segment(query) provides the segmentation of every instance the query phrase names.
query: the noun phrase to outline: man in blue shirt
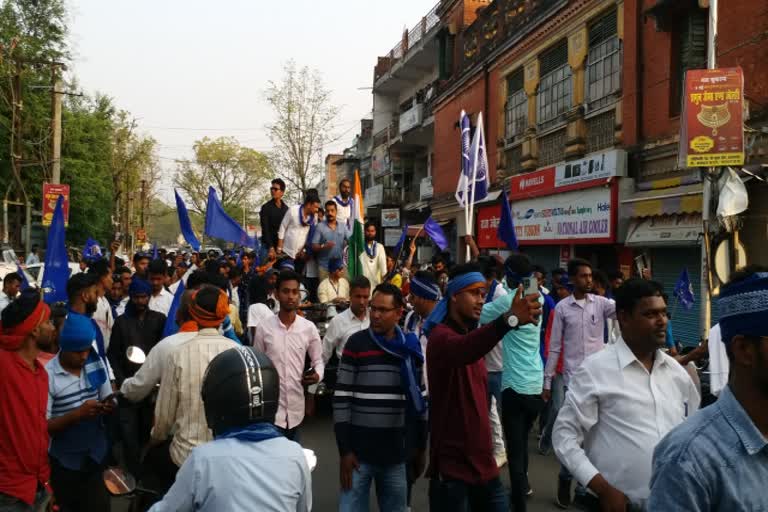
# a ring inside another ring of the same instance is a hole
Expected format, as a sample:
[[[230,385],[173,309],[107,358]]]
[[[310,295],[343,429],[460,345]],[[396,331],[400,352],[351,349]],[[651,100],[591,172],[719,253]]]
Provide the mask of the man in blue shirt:
[[[173,485],[162,501],[154,505],[150,512],[213,511],[252,511],[272,510],[308,512],[312,505],[311,475],[306,456],[300,445],[285,438],[274,426],[279,396],[279,375],[269,358],[251,347],[237,346],[217,355],[209,364],[201,389],[207,423],[213,432],[215,440],[195,448],[182,466]]]
[[[543,364],[540,353],[540,344],[541,318],[536,322],[514,328],[506,333],[501,341],[503,348],[502,397],[501,411],[507,446],[510,479],[510,498],[511,510],[518,512],[525,512],[529,487],[527,479],[528,459],[528,436],[535,420],[545,405],[541,396],[543,384]],[[521,283],[523,277],[532,277],[532,264],[525,254],[513,254],[507,258],[504,265],[507,285],[512,289],[517,288]],[[510,310],[514,296],[510,293],[484,306],[480,319],[480,325],[491,323]],[[543,295],[539,294],[539,304],[544,303]]]
[[[721,392],[717,402],[700,411],[668,434],[656,447],[653,459],[653,472],[648,510],[682,510],[695,512],[712,511],[768,510],[768,493],[765,488],[768,477],[768,322],[768,268],[753,266],[735,273],[721,292],[719,300],[720,326],[731,370],[729,383]]]
[[[51,467],[51,482],[59,509],[63,512],[73,512],[108,511],[110,506],[108,495],[101,476],[108,449],[106,430],[103,415],[112,413],[115,407],[112,391],[103,362],[91,344],[96,335],[96,328],[91,319],[83,315],[70,313],[65,321],[59,336],[60,353],[45,366],[49,376],[49,393],[47,411],[49,432],[51,439],[49,451]]]
[[[343,255],[344,243],[350,235],[345,222],[341,223],[337,222],[337,204],[334,200],[330,200],[325,203],[325,220],[319,224],[315,230],[312,240],[312,249],[316,257],[319,269],[319,281],[321,282],[327,278],[329,274],[329,262],[333,259],[343,260]]]

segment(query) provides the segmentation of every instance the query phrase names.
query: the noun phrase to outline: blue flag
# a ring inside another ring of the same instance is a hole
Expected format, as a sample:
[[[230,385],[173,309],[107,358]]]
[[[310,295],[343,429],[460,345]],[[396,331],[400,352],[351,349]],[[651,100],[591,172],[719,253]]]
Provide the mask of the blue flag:
[[[153,261],[159,259],[159,257],[157,245],[156,243],[153,243],[152,250],[152,254],[151,258]]]
[[[449,244],[446,236],[439,224],[430,216],[425,222],[423,227],[425,232],[440,249],[444,252],[449,246]]]
[[[463,110],[460,117],[462,156],[462,168],[455,195],[458,202],[463,208],[472,201],[476,202],[487,197],[488,193],[488,162],[484,132],[482,113],[478,114],[477,124],[471,144],[469,144],[470,120]]]
[[[397,257],[399,256],[405,242],[407,235],[408,228],[408,224],[405,224],[402,231],[401,235],[395,247],[394,246],[393,254]]]
[[[17,263],[17,273],[20,275],[21,279],[20,290],[22,291],[30,287],[30,284],[26,276],[26,272],[22,269],[20,265]]]
[[[96,241],[89,237],[86,242],[86,244],[82,254],[83,259],[87,262],[90,263],[100,260],[103,256],[101,249],[99,245]]]
[[[226,213],[218,199],[214,188],[209,186],[209,192],[206,211],[205,230],[205,235],[215,238],[219,238],[231,242],[252,248],[256,248],[256,243],[254,237],[250,237],[244,229],[233,219]]]
[[[184,238],[195,251],[199,251],[201,245],[194,232],[191,223],[185,203],[177,191],[175,191],[175,195],[177,211],[181,232]]]
[[[509,249],[514,250],[518,250],[518,241],[516,235],[511,208],[506,190],[503,190],[501,202],[501,215],[497,231],[497,237],[504,242]]]
[[[176,322],[177,312],[179,308],[182,296],[185,290],[184,280],[178,282],[179,283],[174,296],[172,303],[168,312],[163,332],[163,338],[174,334],[178,332],[179,327]]]
[[[47,241],[44,272],[42,282],[42,286],[44,293],[44,300],[48,305],[57,302],[64,302],[68,300],[66,287],[69,276],[68,257],[65,242],[65,235],[64,218],[62,205],[64,197],[60,195],[57,201],[48,235]]]
[[[692,284],[689,278],[687,268],[684,268],[674,288],[674,295],[682,306],[687,310],[691,310],[695,302],[695,298]]]

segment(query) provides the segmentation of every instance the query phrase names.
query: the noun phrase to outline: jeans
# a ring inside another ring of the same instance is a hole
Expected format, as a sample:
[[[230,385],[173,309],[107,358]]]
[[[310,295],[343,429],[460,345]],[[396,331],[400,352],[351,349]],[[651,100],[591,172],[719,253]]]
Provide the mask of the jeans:
[[[153,407],[148,399],[135,404],[123,401],[117,412],[123,449],[123,457],[128,471],[138,479],[142,476],[141,456],[143,448],[149,440],[153,416]]]
[[[45,489],[39,486],[35,496],[35,502],[31,505],[15,497],[6,494],[0,493],[0,512],[41,512],[47,510],[47,507],[50,497]]]
[[[339,512],[369,512],[370,483],[375,480],[376,494],[378,507],[381,512],[405,512],[407,505],[407,493],[406,468],[404,463],[391,465],[374,465],[360,462],[359,468],[353,471],[352,478],[352,487],[348,490],[342,490],[339,501]]]
[[[523,512],[527,511],[526,498],[528,487],[527,477],[528,463],[528,436],[536,418],[545,405],[540,395],[522,395],[507,387],[502,393],[502,420],[506,437],[507,447],[507,454],[510,477],[510,498],[511,510],[518,512]]]
[[[431,478],[429,486],[429,506],[431,512],[507,512],[509,505],[507,494],[499,476],[485,483],[472,485],[459,480],[445,479],[438,476]]]
[[[56,502],[61,512],[110,512],[110,499],[102,477],[103,466],[89,459],[85,462],[80,470],[74,470],[61,466],[55,458],[51,458],[51,477],[50,482],[54,492]]]
[[[501,371],[495,372],[488,371],[488,395],[489,407],[490,409],[491,396],[495,396],[496,400],[497,407],[501,407],[502,401],[501,393],[502,373]]]
[[[562,375],[558,374],[553,379],[551,383],[551,398],[548,404],[546,405],[549,409],[546,422],[539,445],[539,447],[544,453],[549,452],[552,448],[552,432],[558,413],[564,402],[565,392],[564,380]]]

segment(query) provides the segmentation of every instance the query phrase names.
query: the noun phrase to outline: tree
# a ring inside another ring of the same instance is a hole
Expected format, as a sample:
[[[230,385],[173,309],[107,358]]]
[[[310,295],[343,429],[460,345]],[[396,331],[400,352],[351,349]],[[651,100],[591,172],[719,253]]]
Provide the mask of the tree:
[[[270,81],[266,93],[266,100],[274,111],[275,119],[273,123],[266,125],[274,148],[270,155],[272,166],[278,175],[290,185],[286,192],[288,196],[298,200],[301,194],[320,180],[323,174],[322,155],[325,145],[333,140],[331,132],[335,121],[339,113],[339,109],[331,103],[331,91],[325,87],[318,71],[305,67],[298,69],[293,61],[289,61],[284,67],[284,75],[281,82]]]
[[[191,211],[204,215],[206,207],[209,186],[214,186],[225,210],[235,219],[242,219],[244,212],[249,215],[254,209],[254,194],[271,175],[269,161],[265,154],[241,145],[234,137],[221,137],[214,139],[206,137],[195,142],[193,148],[195,155],[193,160],[179,159],[173,185],[189,200],[188,207]]]

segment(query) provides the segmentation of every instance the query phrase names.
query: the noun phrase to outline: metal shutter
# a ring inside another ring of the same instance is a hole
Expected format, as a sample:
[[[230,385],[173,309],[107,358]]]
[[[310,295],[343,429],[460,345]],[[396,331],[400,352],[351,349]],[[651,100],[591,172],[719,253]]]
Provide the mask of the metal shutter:
[[[661,283],[664,287],[665,292],[670,295],[669,311],[672,315],[672,329],[676,342],[686,346],[697,345],[700,337],[699,328],[700,282],[700,247],[690,248],[659,248],[651,250],[653,279]],[[673,297],[674,288],[683,268],[687,268],[689,277],[693,285],[695,300],[693,308],[686,311]]]

